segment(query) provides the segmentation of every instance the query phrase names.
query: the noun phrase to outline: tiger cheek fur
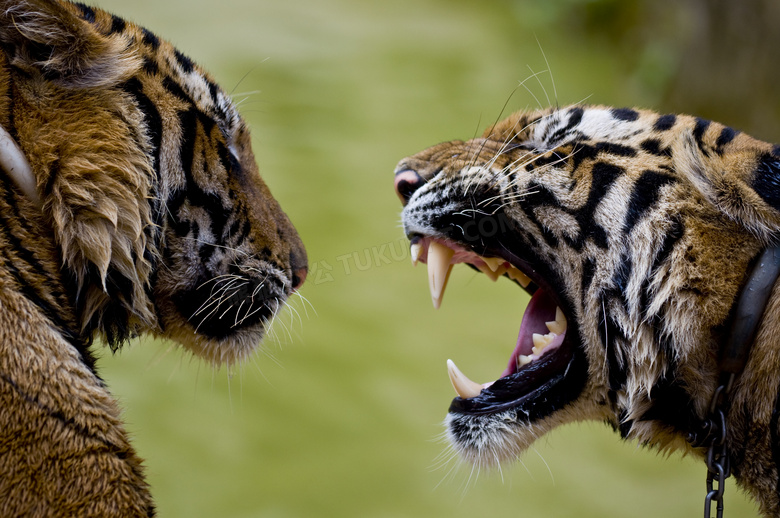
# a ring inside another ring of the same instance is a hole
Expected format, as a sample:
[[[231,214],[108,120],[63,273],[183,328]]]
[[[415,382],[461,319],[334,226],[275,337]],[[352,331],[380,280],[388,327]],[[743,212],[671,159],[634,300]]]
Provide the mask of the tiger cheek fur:
[[[99,338],[115,349],[134,336],[149,334],[174,340],[213,365],[238,363],[258,348],[269,322],[306,278],[307,254],[293,226],[260,177],[251,147],[249,131],[233,103],[204,71],[168,43],[143,28],[98,9],[61,0],[0,0],[0,126],[17,144],[29,165],[31,197],[9,170],[0,171],[0,475],[0,516],[151,516],[155,511],[140,459],[129,442],[115,401],[97,372],[91,342]]]
[[[758,253],[777,240],[780,223],[778,148],[719,124],[693,117],[593,106],[576,106],[514,115],[487,130],[481,138],[443,143],[402,160],[396,170],[396,189],[405,206],[401,216],[416,259],[427,262],[434,305],[440,303],[449,268],[464,261],[494,279],[504,274],[532,294],[509,365],[494,383],[472,383],[452,364],[449,372],[459,396],[453,400],[447,419],[448,436],[461,455],[483,466],[517,457],[537,438],[558,425],[581,420],[608,421],[622,436],[668,451],[679,450],[703,455],[704,449],[691,447],[686,438],[705,416],[718,380],[717,351],[730,323],[729,316],[747,272]],[[736,381],[727,418],[729,454],[735,476],[768,516],[778,516],[778,387],[780,383],[780,292],[774,290],[746,369]]]
[[[292,225],[259,177],[247,137],[234,158],[226,161],[231,170],[226,183],[212,192],[200,191],[193,197],[194,186],[188,187],[186,197],[169,204],[169,224],[166,229],[163,263],[175,265],[160,272],[155,285],[155,292],[161,312],[164,335],[175,338],[197,354],[218,364],[240,360],[253,351],[262,336],[263,326],[280,308],[284,300],[305,278],[305,251]]]

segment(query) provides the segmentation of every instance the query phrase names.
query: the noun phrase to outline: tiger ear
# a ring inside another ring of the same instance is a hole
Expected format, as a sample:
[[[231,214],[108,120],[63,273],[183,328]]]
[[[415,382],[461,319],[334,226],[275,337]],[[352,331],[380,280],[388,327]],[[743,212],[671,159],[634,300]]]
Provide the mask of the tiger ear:
[[[95,14],[91,9],[72,4],[63,4],[49,0],[0,0],[0,41],[6,52],[12,65],[33,74],[37,73],[64,86],[85,88],[115,84],[138,69],[140,65],[139,59],[126,51],[127,43],[119,34],[107,35],[101,34],[93,23]]]
[[[780,238],[780,148],[752,138],[746,135],[713,123],[711,129],[698,138],[690,133],[672,145],[677,169],[684,172],[700,192],[718,209],[731,219],[740,224],[767,244]],[[732,131],[731,139],[724,145],[719,143],[724,140],[721,135]]]

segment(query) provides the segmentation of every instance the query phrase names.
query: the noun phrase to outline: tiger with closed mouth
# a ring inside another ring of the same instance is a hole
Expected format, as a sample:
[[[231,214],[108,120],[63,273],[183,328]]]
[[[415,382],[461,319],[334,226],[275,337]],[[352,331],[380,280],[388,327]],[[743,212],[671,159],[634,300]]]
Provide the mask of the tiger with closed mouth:
[[[215,366],[237,364],[257,349],[268,325],[307,276],[307,256],[297,232],[261,178],[252,151],[249,130],[232,101],[204,70],[166,41],[146,29],[101,10],[63,0],[0,0],[0,516],[150,516],[156,512],[140,461],[126,434],[117,403],[96,371],[92,340],[101,339],[115,350],[134,336],[149,335],[171,340]]]
[[[627,108],[576,105],[514,114],[491,127],[479,138],[441,143],[400,161],[395,172],[395,189],[404,206],[402,218],[414,261],[427,262],[433,306],[439,307],[453,264],[466,263],[494,280],[504,276],[532,294],[506,367],[496,371],[499,378],[486,384],[472,382],[449,360],[448,372],[457,393],[446,419],[448,437],[458,452],[475,463],[487,466],[518,457],[538,437],[559,425],[580,420],[606,421],[622,436],[664,450],[705,455],[703,428],[714,408],[723,412],[726,434],[723,461],[767,516],[780,516],[779,482],[780,448],[780,290],[772,279],[766,286],[767,302],[750,310],[758,315],[753,339],[725,394],[714,397],[723,380],[723,346],[734,329],[741,293],[750,301],[753,291],[742,287],[754,278],[752,272],[780,252],[773,249],[780,236],[780,148],[723,125],[695,117]]]

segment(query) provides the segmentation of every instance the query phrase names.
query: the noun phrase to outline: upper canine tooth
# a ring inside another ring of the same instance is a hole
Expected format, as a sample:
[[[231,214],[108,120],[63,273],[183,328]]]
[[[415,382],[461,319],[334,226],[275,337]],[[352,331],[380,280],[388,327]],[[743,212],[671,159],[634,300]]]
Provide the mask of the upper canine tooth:
[[[499,258],[491,257],[490,258],[486,257],[481,257],[482,260],[489,266],[491,270],[495,272],[504,262],[504,260]]]
[[[428,269],[429,286],[434,308],[439,309],[441,301],[452,267],[450,262],[455,252],[450,248],[436,241],[432,241],[429,246],[427,259]]]
[[[556,307],[556,311],[555,320],[551,322],[546,322],[546,325],[549,331],[558,335],[562,334],[566,331],[567,327],[567,322],[565,317],[560,307]]]
[[[416,266],[422,251],[422,244],[420,242],[411,244],[410,249],[411,260],[413,265]]]
[[[464,399],[473,398],[480,394],[483,386],[470,380],[457,368],[452,360],[447,360],[448,373],[451,382],[458,396]]]

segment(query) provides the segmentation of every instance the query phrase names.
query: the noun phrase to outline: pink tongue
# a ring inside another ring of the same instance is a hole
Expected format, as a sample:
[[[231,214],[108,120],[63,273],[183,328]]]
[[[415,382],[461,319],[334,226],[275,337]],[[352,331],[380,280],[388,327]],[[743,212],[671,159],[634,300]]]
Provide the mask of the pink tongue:
[[[538,289],[531,298],[524,313],[519,333],[516,347],[511,356],[507,367],[500,377],[507,376],[517,371],[516,363],[518,355],[531,355],[533,346],[532,336],[534,333],[543,334],[550,333],[545,323],[555,319],[557,303],[542,289]],[[564,333],[548,346],[548,349],[560,344],[563,340]]]

